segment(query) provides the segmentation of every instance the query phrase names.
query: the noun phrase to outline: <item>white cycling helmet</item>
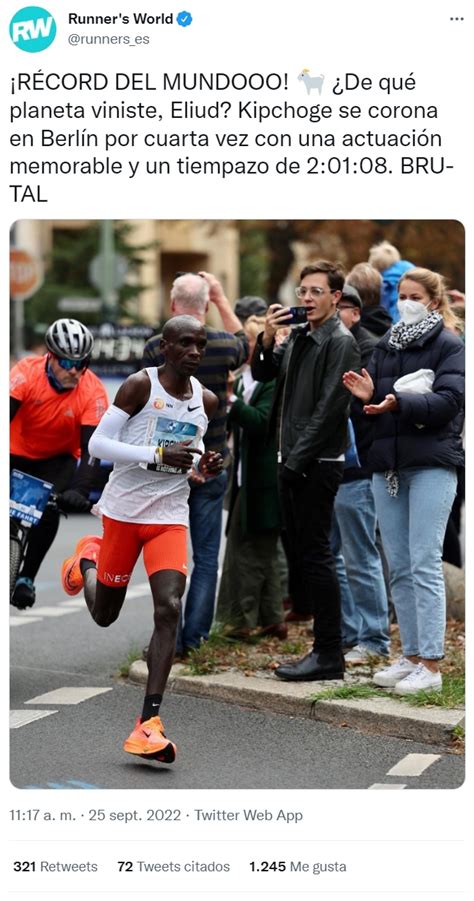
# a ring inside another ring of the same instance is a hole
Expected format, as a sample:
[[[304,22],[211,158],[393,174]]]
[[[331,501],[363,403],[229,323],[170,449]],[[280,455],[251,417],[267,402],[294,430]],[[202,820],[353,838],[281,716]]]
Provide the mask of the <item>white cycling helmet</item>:
[[[45,336],[45,342],[48,349],[57,356],[79,361],[83,360],[90,356],[94,342],[93,336],[87,327],[77,320],[63,318],[55,321],[48,329]]]

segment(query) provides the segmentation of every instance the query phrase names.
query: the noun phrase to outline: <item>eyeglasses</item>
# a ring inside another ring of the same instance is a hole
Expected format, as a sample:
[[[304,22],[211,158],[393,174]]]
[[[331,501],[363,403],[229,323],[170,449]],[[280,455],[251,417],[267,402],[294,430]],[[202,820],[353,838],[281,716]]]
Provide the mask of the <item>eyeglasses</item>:
[[[333,293],[332,289],[325,289],[318,287],[310,286],[312,287],[304,287],[300,286],[300,287],[295,288],[295,294],[298,299],[302,299],[308,295],[313,299],[317,299],[322,296],[326,293]]]
[[[82,360],[74,360],[66,358],[56,357],[55,358],[62,369],[69,371],[74,368],[78,371],[85,369],[89,366],[90,358],[86,358]]]

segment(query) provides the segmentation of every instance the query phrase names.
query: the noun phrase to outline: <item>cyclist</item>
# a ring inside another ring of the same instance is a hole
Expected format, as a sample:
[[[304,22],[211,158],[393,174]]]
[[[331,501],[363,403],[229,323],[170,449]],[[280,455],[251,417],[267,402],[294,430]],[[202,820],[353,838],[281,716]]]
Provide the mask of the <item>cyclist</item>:
[[[123,604],[132,571],[142,549],[154,604],[154,629],[147,652],[148,677],[142,713],[124,746],[125,751],[150,759],[170,763],[175,759],[176,747],[165,735],[158,713],[173,658],[187,571],[186,528],[188,524],[189,475],[194,461],[193,478],[201,482],[222,472],[223,457],[215,451],[203,452],[202,438],[218,406],[218,398],[198,382],[194,375],[204,355],[207,342],[206,330],[195,317],[184,315],[170,319],[163,328],[160,349],[165,362],[130,376],[120,388],[113,404],[104,415],[90,443],[90,450],[96,456],[114,461],[114,468],[97,507],[103,518],[103,538],[88,535],[79,541],[73,555],[63,562],[62,577],[64,591],[75,596],[83,587],[86,603],[93,619],[100,626],[107,627],[117,619]]]
[[[62,494],[62,506],[71,511],[88,512],[91,506],[88,496],[98,474],[98,463],[89,457],[88,442],[108,403],[106,392],[100,380],[88,369],[93,345],[93,338],[89,329],[76,319],[57,319],[46,331],[45,342],[48,351],[44,356],[25,357],[13,367],[10,375],[11,467],[52,483],[54,491]],[[12,604],[21,610],[35,603],[35,578],[42,562],[53,542],[59,525],[59,513],[57,509],[48,507],[39,523],[31,531],[26,553],[13,594]]]

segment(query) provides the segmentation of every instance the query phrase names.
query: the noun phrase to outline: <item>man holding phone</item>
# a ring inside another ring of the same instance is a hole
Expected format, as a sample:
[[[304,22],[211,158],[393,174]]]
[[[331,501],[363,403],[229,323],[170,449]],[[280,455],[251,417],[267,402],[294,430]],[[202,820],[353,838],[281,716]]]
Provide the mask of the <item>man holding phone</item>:
[[[289,309],[277,304],[269,306],[264,331],[258,338],[252,361],[252,373],[255,379],[265,381],[278,377],[270,423],[276,428],[279,452],[281,503],[291,557],[297,567],[310,610],[314,612],[314,649],[298,663],[280,666],[274,673],[283,680],[306,681],[343,678],[344,670],[341,636],[341,611],[340,594],[330,542],[334,500],[343,475],[350,401],[349,395],[340,382],[349,362],[358,370],[360,361],[359,352],[354,338],[340,320],[336,309],[344,284],[344,273],[340,264],[320,260],[303,268],[296,294],[306,311],[307,324],[294,329],[280,346],[275,346],[275,337],[279,328],[288,326],[295,319]]]

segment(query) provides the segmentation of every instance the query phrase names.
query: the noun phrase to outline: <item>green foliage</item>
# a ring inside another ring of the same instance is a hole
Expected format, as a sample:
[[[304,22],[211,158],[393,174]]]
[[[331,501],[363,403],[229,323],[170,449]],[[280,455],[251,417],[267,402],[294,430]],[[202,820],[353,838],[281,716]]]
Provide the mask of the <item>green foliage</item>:
[[[190,651],[188,656],[185,661],[186,671],[192,675],[206,675],[218,671],[222,663],[222,650],[229,646],[231,642],[225,635],[225,628],[217,624],[212,627],[207,641],[203,641],[199,647]]]
[[[294,249],[296,244],[304,248],[304,258],[300,256],[298,261],[306,263],[321,258],[341,261],[348,271],[357,263],[367,261],[371,246],[385,239],[397,246],[402,258],[416,265],[432,269],[441,273],[447,278],[450,287],[463,291],[465,282],[464,261],[465,234],[462,224],[454,220],[425,220],[421,219],[389,220],[311,220],[243,220],[238,223],[241,240],[241,294],[260,294],[270,302],[277,301],[279,288],[293,268],[295,261]]]
[[[455,740],[459,741],[463,741],[465,738],[465,730],[463,726],[459,725],[452,730],[452,735]]]
[[[251,295],[256,295],[267,299],[267,289],[269,266],[269,255],[268,251],[266,229],[257,223],[242,224],[240,248],[240,296]]]
[[[61,315],[57,302],[64,297],[98,297],[98,290],[90,283],[89,266],[94,257],[100,253],[100,222],[98,221],[83,228],[55,228],[53,235],[53,246],[50,256],[46,260],[46,275],[44,283],[38,291],[25,305],[25,316],[27,331],[32,335],[43,335],[48,324]],[[115,223],[114,232],[114,251],[127,259],[130,274],[125,284],[118,290],[117,311],[117,319],[125,317],[130,321],[140,321],[136,313],[136,300],[146,286],[140,283],[140,267],[143,261],[143,252],[150,249],[151,245],[143,246],[131,246],[129,242],[133,226],[128,223]],[[81,313],[78,317],[87,324],[99,324],[103,319],[103,314],[99,311]]]
[[[188,657],[185,662],[186,670],[189,674],[198,676],[211,674],[218,671],[219,659],[216,653],[215,645],[204,642],[200,647],[190,651]]]
[[[444,674],[442,689],[440,692],[432,691],[421,691],[413,695],[402,696],[394,695],[397,698],[417,707],[438,707],[454,709],[463,707],[465,702],[465,680],[463,676]]]
[[[281,642],[279,649],[279,653],[282,655],[292,655],[290,654],[299,655],[304,654],[306,647],[304,642],[296,640],[292,641],[290,640]]]
[[[120,665],[119,670],[119,674],[123,679],[128,677],[131,665],[136,661],[142,659],[142,651],[136,647],[132,647],[128,653],[125,661]]]
[[[312,696],[310,700],[313,707],[317,702],[322,701],[342,699],[364,699],[374,697],[386,697],[386,693],[382,690],[367,683],[357,683],[350,685],[344,685],[326,689]]]
[[[411,706],[420,707],[462,708],[464,704],[464,677],[456,675],[447,674],[443,675],[443,684],[442,691],[421,691],[416,694],[402,696],[377,687],[365,682],[339,686],[332,688],[326,689],[312,696],[310,700],[313,705],[321,700],[354,699],[365,699],[373,697],[383,697],[404,702]]]

